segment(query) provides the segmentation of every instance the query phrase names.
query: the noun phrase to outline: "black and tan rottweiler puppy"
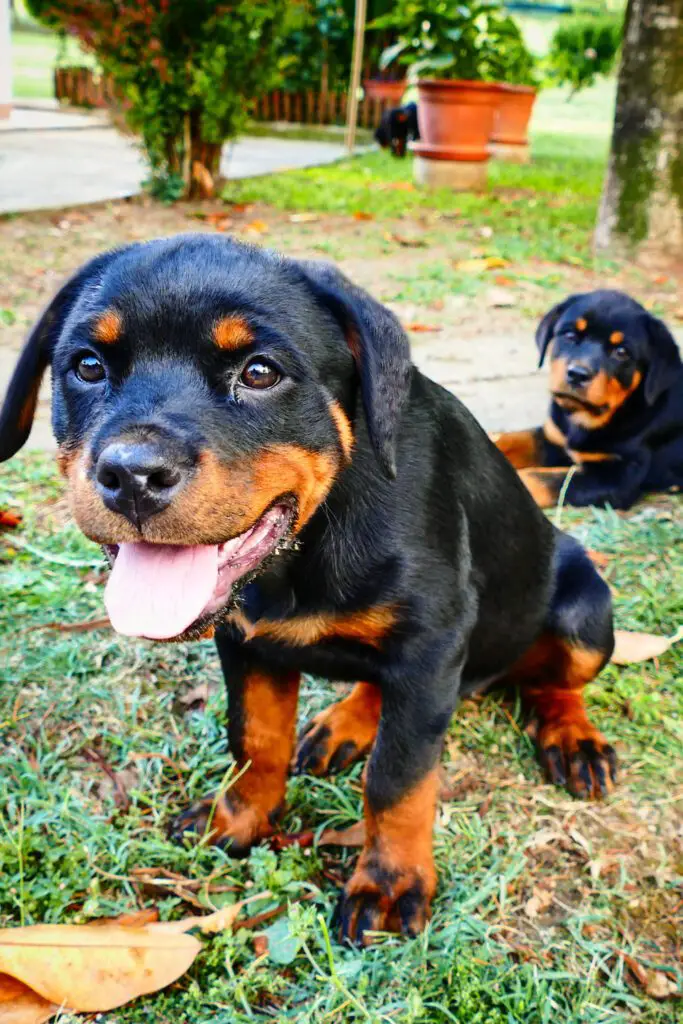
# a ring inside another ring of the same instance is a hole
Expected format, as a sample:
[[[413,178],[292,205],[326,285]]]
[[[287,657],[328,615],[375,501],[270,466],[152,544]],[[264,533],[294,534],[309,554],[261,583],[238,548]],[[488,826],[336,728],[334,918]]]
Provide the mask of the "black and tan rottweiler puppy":
[[[576,466],[566,489],[566,502],[576,505],[607,505],[626,510],[644,493],[681,489],[683,485],[683,366],[677,345],[666,325],[625,293],[603,290],[571,296],[553,308],[542,320],[535,336],[542,366],[546,352],[550,350],[550,414],[542,428],[494,435],[494,441],[517,469],[533,496],[543,508],[555,505],[571,466]]]
[[[53,424],[75,520],[88,537],[103,547],[112,565],[104,599],[114,628],[126,634],[171,642],[214,635],[228,690],[230,747],[241,773],[227,792],[188,808],[173,825],[176,834],[206,831],[237,855],[272,832],[284,806],[288,772],[334,772],[369,753],[364,782],[366,843],[340,904],[341,935],[359,942],[372,929],[418,933],[428,919],[436,882],[432,843],[441,750],[453,711],[462,696],[495,683],[515,683],[537,725],[539,756],[551,780],[580,797],[600,797],[612,789],[615,753],[588,718],[582,691],[609,659],[613,643],[610,593],[579,544],[550,525],[510,465],[459,401],[412,366],[407,337],[394,315],[328,265],[289,260],[224,238],[189,235],[125,247],[92,260],[63,287],[35,327],[19,360],[0,418],[0,460],[13,456],[29,435],[41,376],[50,364],[53,381]],[[356,682],[347,697],[323,711],[295,737],[300,673]]]
[[[417,104],[413,102],[387,111],[383,115],[379,125],[375,132],[375,139],[382,148],[389,148],[394,156],[401,158],[406,155],[408,141],[420,140],[418,121]]]

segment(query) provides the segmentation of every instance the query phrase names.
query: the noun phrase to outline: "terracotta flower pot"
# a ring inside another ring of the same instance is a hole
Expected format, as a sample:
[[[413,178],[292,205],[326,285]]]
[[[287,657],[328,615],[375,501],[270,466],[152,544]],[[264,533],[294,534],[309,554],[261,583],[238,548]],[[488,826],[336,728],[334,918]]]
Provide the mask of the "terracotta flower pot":
[[[494,155],[504,158],[526,162],[529,154],[528,128],[537,93],[535,88],[527,86],[505,84],[501,83],[498,103],[495,114],[491,139]]]
[[[419,99],[418,114],[420,141],[413,144],[413,151],[427,160],[459,161],[471,163],[488,161],[490,155],[489,142],[492,133],[494,117],[500,91],[499,84],[474,81],[426,80],[418,82]]]
[[[386,100],[391,102],[392,106],[399,106],[407,87],[406,80],[395,80],[369,79],[364,81],[363,85],[366,98],[378,100]]]

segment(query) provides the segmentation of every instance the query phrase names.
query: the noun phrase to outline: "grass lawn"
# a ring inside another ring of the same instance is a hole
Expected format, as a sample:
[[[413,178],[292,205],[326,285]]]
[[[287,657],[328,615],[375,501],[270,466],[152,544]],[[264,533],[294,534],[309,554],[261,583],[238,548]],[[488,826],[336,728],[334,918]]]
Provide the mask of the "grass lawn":
[[[12,86],[14,99],[50,99],[54,97],[53,69],[59,58],[63,63],[84,64],[92,64],[92,57],[84,53],[73,39],[67,38],[63,44],[56,34],[34,31],[24,28],[13,29],[11,38],[12,52]]]
[[[226,772],[223,692],[212,643],[164,646],[125,640],[104,629],[75,633],[51,628],[102,617],[102,556],[71,524],[51,456],[27,452],[0,469],[0,505],[23,513],[23,527],[0,535],[0,760],[5,785],[0,798],[0,925],[84,921],[154,905],[168,918],[270,889],[273,905],[289,907],[269,928],[269,953],[247,928],[211,940],[188,974],[164,992],[105,1016],[107,1024],[280,1021],[493,1024],[668,1024],[681,1020],[681,1001],[652,998],[673,980],[682,992],[681,773],[683,647],[679,645],[656,661],[624,668],[610,666],[587,692],[592,716],[617,747],[622,766],[618,790],[605,805],[587,805],[543,784],[518,706],[495,695],[464,704],[453,722],[443,760],[453,797],[439,811],[435,841],[440,880],[431,927],[412,943],[390,938],[362,952],[338,946],[330,925],[340,880],[349,876],[356,850],[256,848],[244,862],[203,846],[175,846],[166,839],[166,823],[188,802],[220,784]],[[410,165],[373,152],[349,163],[228,185],[225,202],[164,209],[145,200],[0,219],[0,348],[16,349],[28,324],[64,276],[90,255],[111,245],[183,230],[225,230],[298,256],[329,256],[356,280],[412,317],[432,321],[456,346],[479,331],[528,332],[531,363],[534,320],[566,292],[610,283],[628,288],[676,323],[681,283],[676,271],[592,260],[590,240],[604,167],[606,140],[576,138],[559,130],[536,134],[533,166],[522,168],[494,164],[488,195],[421,194],[410,186]],[[564,510],[562,523],[604,556],[619,627],[672,634],[683,619],[681,502],[661,497],[628,513]],[[361,813],[360,765],[322,781],[300,776],[290,782],[286,830],[350,825]],[[303,693],[302,720],[335,697],[336,687],[308,678]],[[487,304],[493,284],[515,300],[508,308]],[[491,256],[506,265],[457,267],[456,262]]]

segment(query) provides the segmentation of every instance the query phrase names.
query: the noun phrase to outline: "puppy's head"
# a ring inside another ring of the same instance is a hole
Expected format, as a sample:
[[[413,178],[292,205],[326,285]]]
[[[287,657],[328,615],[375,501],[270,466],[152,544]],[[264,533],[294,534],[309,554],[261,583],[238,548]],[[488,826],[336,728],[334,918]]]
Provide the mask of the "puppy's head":
[[[568,412],[574,422],[585,429],[595,429],[608,423],[619,408],[640,388],[648,405],[653,405],[675,380],[681,367],[681,359],[676,343],[666,326],[625,293],[604,290],[570,297],[550,310],[541,322],[536,334],[541,366],[549,347],[551,362],[550,380],[553,399]]]
[[[368,436],[380,472],[394,476],[396,433],[409,379],[409,348],[403,331],[394,316],[328,265],[290,261],[222,238],[183,236],[130,247],[100,256],[81,269],[61,290],[36,325],[21,356],[0,415],[0,460],[9,458],[28,438],[42,372],[51,364],[53,381],[53,427],[75,517],[84,534],[105,547],[114,566],[105,597],[113,624],[123,633],[161,639],[196,637],[222,618],[242,588],[315,514],[355,451],[354,421],[357,393],[367,420],[360,443]]]

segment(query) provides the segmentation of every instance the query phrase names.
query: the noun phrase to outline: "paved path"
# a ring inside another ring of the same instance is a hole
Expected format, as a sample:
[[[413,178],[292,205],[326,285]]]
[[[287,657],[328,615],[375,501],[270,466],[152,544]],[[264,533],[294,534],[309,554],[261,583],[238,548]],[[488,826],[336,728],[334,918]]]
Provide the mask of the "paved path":
[[[421,370],[456,394],[488,430],[513,429],[540,423],[544,419],[547,402],[547,376],[545,370],[534,371],[531,335],[508,336],[500,335],[450,338],[446,337],[413,343],[413,358]],[[51,451],[55,447],[50,428],[50,385],[46,379],[40,393],[37,416],[27,447]],[[17,352],[0,348],[0,397],[4,394],[17,357]],[[495,366],[505,367],[505,375],[496,375]]]
[[[101,116],[30,109],[13,111],[12,119],[0,131],[0,213],[7,213],[60,207],[122,198],[137,193],[146,174],[146,167],[134,140],[107,126]],[[334,162],[346,154],[341,143],[246,137],[225,146],[221,166],[222,173],[229,178],[243,178]]]

